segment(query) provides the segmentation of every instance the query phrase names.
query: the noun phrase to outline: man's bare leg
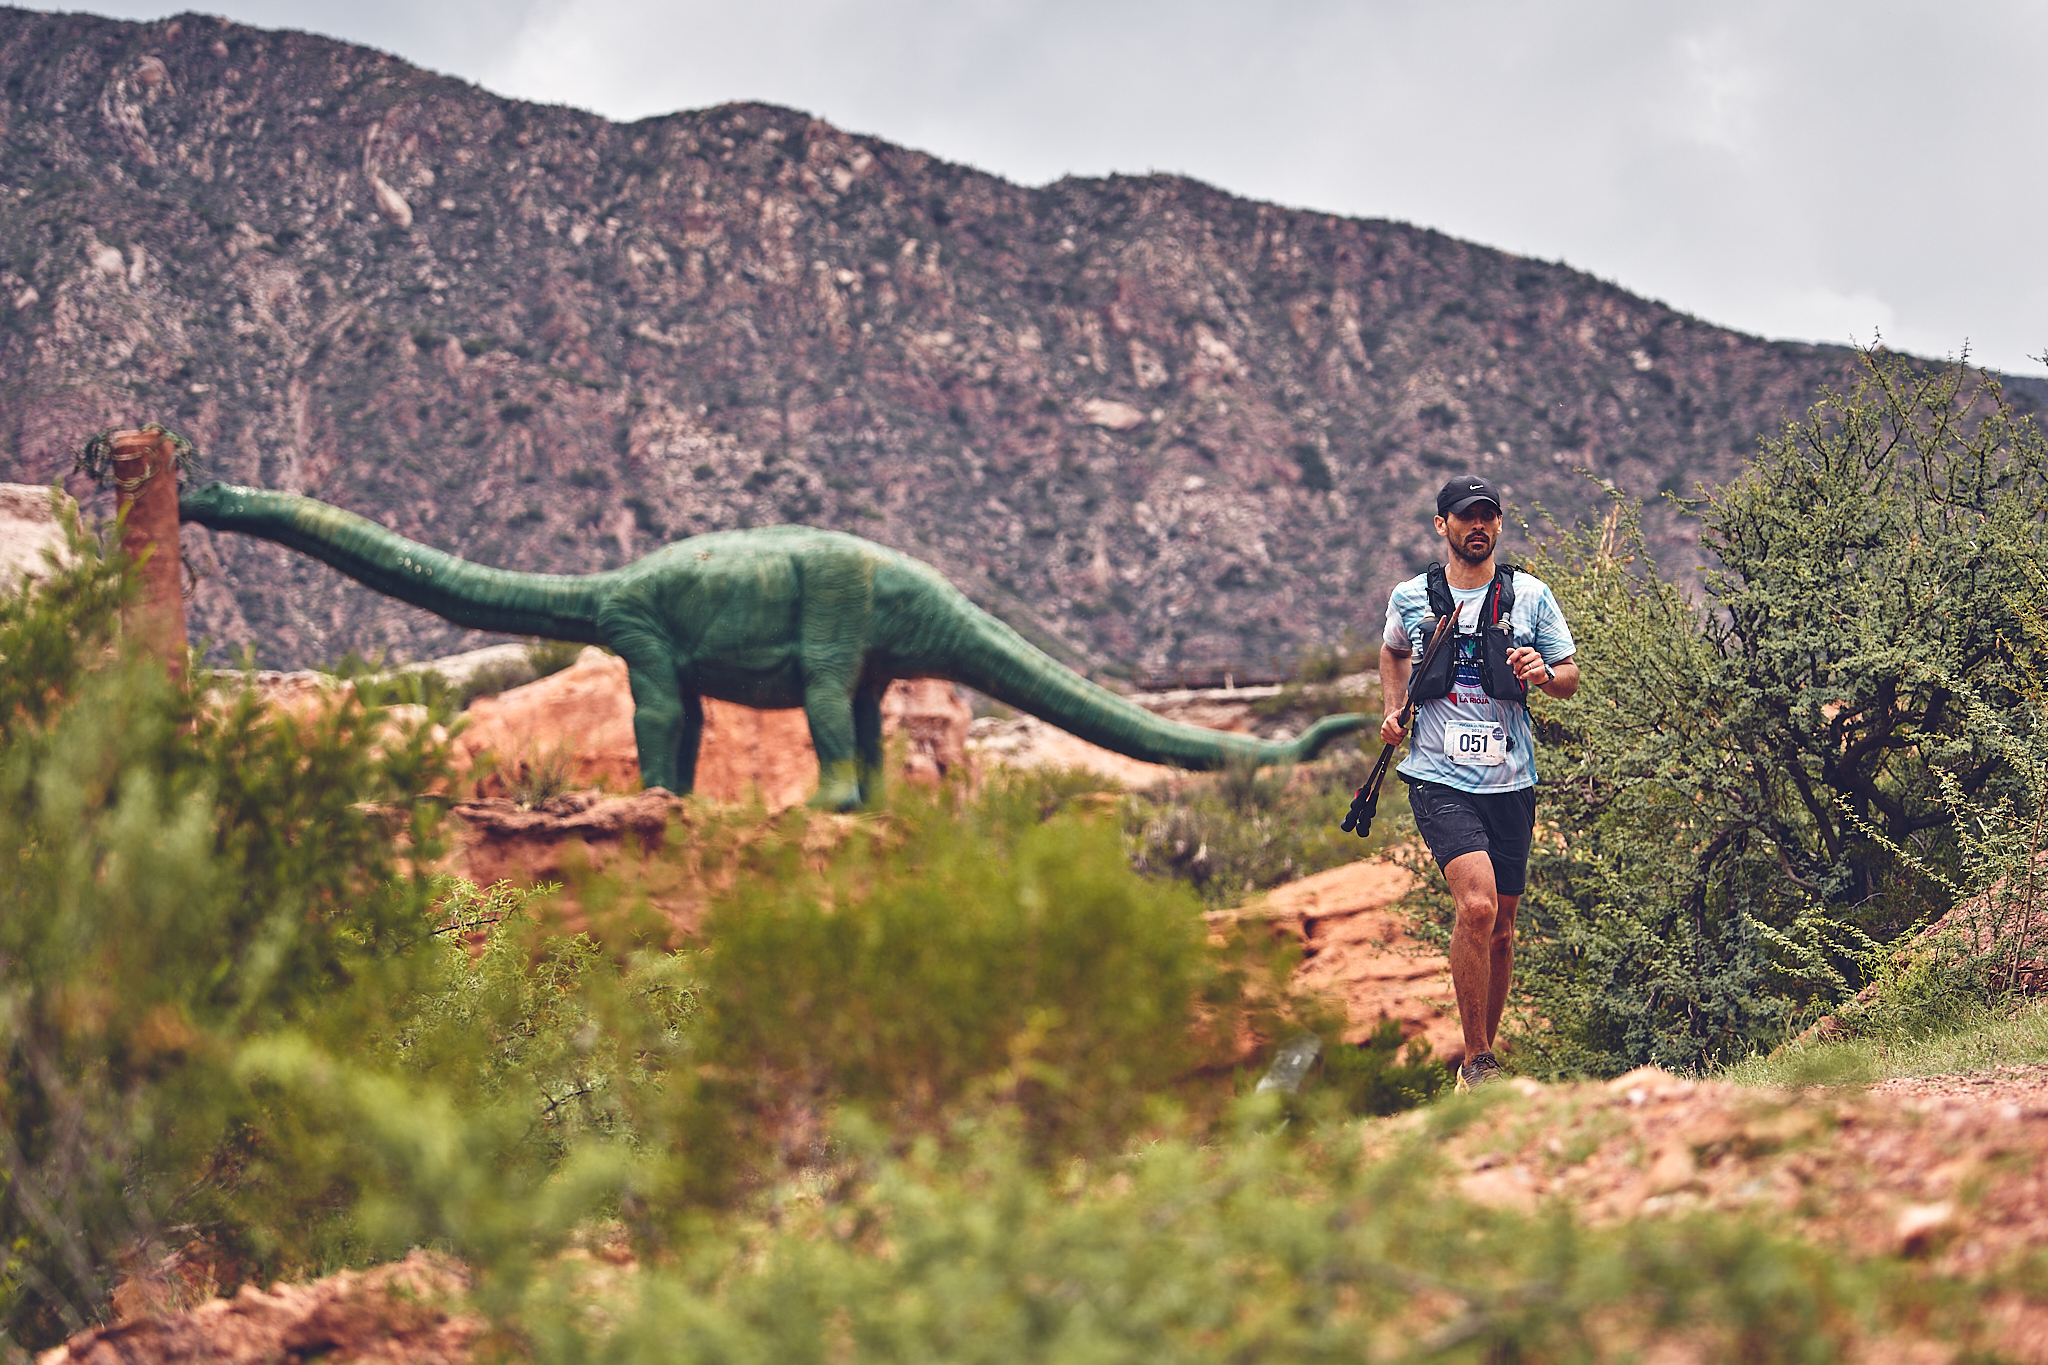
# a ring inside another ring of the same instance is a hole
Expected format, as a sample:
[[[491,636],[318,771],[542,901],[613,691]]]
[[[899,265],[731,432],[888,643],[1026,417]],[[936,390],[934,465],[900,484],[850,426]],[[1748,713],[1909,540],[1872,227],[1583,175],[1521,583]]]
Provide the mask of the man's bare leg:
[[[1474,851],[1454,858],[1443,868],[1455,905],[1456,918],[1450,948],[1450,967],[1467,1059],[1491,1050],[1493,1036],[1505,998],[1512,953],[1512,905],[1505,916],[1510,937],[1504,940],[1495,933],[1503,917],[1491,860],[1484,851]],[[1498,992],[1493,984],[1495,960],[1502,960]]]
[[[1514,953],[1514,934],[1519,896],[1499,895],[1490,946],[1486,1025],[1487,1050],[1492,1051],[1497,1043],[1499,1027],[1512,980]]]

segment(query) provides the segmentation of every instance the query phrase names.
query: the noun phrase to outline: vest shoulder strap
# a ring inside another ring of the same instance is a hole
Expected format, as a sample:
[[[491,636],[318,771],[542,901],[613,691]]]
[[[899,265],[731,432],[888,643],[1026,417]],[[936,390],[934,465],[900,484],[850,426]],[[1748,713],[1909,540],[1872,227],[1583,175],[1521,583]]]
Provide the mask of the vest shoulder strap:
[[[1488,598],[1482,605],[1482,621],[1489,624],[1512,612],[1515,602],[1513,575],[1522,571],[1518,565],[1504,563],[1498,565]],[[1441,562],[1432,561],[1425,570],[1425,586],[1431,614],[1438,617],[1454,614],[1455,601],[1448,583],[1446,568]]]
[[[1516,564],[1503,563],[1498,565],[1494,583],[1494,609],[1490,618],[1496,622],[1500,617],[1511,613],[1515,605],[1514,575],[1522,570]]]
[[[1452,615],[1455,609],[1455,603],[1448,584],[1445,566],[1441,562],[1431,561],[1425,571],[1425,584],[1429,608],[1432,615],[1438,617]]]

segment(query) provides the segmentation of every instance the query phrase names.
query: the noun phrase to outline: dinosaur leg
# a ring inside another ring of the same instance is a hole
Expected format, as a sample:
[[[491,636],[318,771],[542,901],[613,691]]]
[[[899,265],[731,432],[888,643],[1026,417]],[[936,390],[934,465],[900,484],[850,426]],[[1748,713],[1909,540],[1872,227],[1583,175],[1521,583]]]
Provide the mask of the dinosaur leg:
[[[693,782],[697,740],[701,734],[702,705],[693,694],[687,704],[678,680],[674,657],[664,642],[652,635],[639,633],[616,635],[607,643],[626,660],[634,706],[634,729],[642,780],[646,787],[661,787],[679,794],[688,793]],[[689,746],[688,766],[678,765],[686,738]],[[691,711],[695,716],[695,726],[687,724]]]
[[[873,585],[869,563],[822,564],[804,572],[798,646],[805,687],[805,709],[820,769],[820,788],[812,804],[828,809],[847,810],[860,805],[861,789],[857,751],[854,697],[873,623]]]
[[[804,707],[820,769],[820,787],[810,804],[826,809],[844,811],[856,808],[861,800],[852,690],[841,680],[829,678],[807,682]]]
[[[852,713],[856,755],[859,771],[859,785],[862,804],[872,807],[880,803],[883,793],[885,766],[881,710],[882,691],[864,687],[854,695]]]
[[[680,786],[670,789],[680,794],[688,794],[694,790],[694,774],[700,751],[705,715],[701,696],[694,691],[685,690],[682,694],[682,721],[675,753],[675,772]]]

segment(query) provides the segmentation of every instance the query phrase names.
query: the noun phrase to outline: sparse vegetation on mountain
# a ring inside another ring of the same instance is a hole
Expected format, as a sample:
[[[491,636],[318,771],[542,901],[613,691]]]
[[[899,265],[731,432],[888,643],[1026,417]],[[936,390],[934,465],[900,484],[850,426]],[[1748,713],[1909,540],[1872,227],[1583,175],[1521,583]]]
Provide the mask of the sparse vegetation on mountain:
[[[349,44],[188,15],[151,24],[0,10],[0,398],[0,479],[46,484],[86,432],[159,419],[194,437],[213,477],[327,498],[434,547],[500,567],[564,573],[608,568],[684,534],[797,521],[859,533],[926,560],[1054,655],[1127,677],[1277,660],[1375,626],[1385,589],[1434,555],[1428,496],[1454,468],[1479,467],[1518,505],[1576,519],[1598,501],[1580,467],[1641,497],[1732,477],[1755,438],[1849,368],[1846,350],[1763,342],[1689,318],[1561,265],[1515,257],[1404,224],[1281,209],[1166,174],[1017,185],[785,109],[743,104],[618,124],[573,109],[522,104]],[[432,658],[485,642],[430,616],[398,608],[287,551],[194,534],[193,632],[228,656],[252,643],[263,667],[307,667],[346,653]],[[1645,535],[1662,562],[1687,569],[1697,527],[1655,505]]]

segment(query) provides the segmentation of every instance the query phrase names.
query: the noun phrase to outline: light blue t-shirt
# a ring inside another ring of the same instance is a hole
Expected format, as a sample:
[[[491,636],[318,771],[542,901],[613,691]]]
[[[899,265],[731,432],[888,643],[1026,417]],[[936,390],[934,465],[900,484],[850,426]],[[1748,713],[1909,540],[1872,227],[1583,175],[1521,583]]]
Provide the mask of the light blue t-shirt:
[[[1475,621],[1491,582],[1472,589],[1451,589],[1459,612],[1460,655],[1451,694],[1418,704],[1407,756],[1397,768],[1404,776],[1472,792],[1507,792],[1529,787],[1536,782],[1533,735],[1524,705],[1489,697],[1483,688]],[[1510,619],[1512,640],[1515,646],[1531,646],[1552,666],[1575,655],[1575,645],[1553,593],[1541,580],[1519,570],[1513,577],[1514,603]],[[1428,640],[1426,627],[1430,617],[1425,574],[1401,582],[1391,593],[1383,638],[1392,649],[1407,650],[1418,668]]]

